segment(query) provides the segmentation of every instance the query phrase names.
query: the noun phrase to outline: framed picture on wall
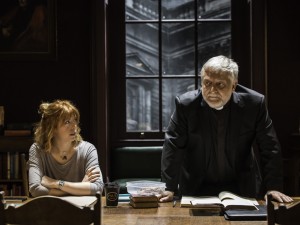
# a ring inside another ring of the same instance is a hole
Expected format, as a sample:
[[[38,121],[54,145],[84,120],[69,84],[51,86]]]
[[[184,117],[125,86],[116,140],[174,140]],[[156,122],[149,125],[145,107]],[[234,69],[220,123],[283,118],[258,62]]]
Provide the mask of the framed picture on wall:
[[[56,0],[0,0],[0,61],[9,60],[51,60],[56,59]]]

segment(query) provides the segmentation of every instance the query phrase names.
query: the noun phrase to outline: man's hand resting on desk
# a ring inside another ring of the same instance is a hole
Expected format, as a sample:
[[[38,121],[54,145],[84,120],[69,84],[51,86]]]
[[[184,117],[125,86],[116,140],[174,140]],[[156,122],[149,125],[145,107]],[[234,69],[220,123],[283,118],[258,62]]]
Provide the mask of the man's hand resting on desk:
[[[160,202],[167,202],[172,201],[174,196],[174,192],[169,191],[165,191],[160,195],[158,197]]]
[[[273,190],[269,191],[268,191],[264,197],[266,201],[267,199],[267,195],[270,194],[272,195],[273,199],[279,202],[292,202],[293,200],[292,198],[278,191]]]

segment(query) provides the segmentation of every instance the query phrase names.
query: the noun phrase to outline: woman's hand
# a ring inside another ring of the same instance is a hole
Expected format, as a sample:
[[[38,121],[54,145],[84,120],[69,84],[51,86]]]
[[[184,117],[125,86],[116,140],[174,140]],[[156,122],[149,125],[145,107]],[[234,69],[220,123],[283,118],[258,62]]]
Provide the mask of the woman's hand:
[[[99,166],[95,165],[95,166],[89,168],[86,173],[82,181],[83,182],[90,182],[92,183],[96,181],[100,176],[100,170]]]
[[[58,180],[53,179],[47,176],[43,176],[42,178],[41,185],[42,185],[50,189],[58,189]]]

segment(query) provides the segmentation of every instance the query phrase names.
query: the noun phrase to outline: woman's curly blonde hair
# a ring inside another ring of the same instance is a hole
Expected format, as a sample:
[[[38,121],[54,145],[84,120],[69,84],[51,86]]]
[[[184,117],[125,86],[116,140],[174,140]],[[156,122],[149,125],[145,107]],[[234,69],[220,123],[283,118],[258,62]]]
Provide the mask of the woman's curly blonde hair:
[[[45,102],[40,104],[38,113],[41,115],[41,120],[35,125],[34,134],[34,139],[40,148],[45,150],[48,153],[51,149],[53,144],[54,132],[60,123],[73,117],[75,118],[78,124],[75,139],[73,142],[73,146],[77,146],[82,139],[80,132],[79,122],[80,120],[80,114],[77,108],[68,100],[56,100],[51,103]]]

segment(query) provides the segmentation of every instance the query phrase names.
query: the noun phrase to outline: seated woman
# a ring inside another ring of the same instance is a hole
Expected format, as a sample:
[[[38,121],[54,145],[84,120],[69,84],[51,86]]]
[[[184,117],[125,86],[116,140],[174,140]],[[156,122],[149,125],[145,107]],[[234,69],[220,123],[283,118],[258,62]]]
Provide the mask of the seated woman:
[[[57,100],[51,103],[42,103],[39,108],[39,112],[41,116],[40,122],[36,124],[34,136],[35,143],[30,147],[28,164],[29,168],[29,188],[30,194],[34,197],[45,195],[63,196],[66,195],[95,195],[97,191],[102,192],[104,184],[99,164],[97,150],[93,144],[82,140],[79,124],[80,114],[78,110],[70,101],[64,100]]]

